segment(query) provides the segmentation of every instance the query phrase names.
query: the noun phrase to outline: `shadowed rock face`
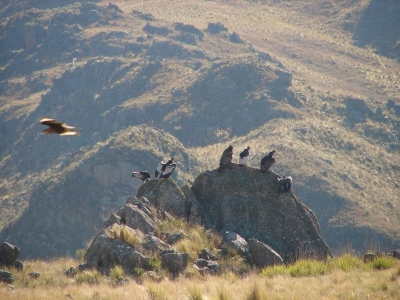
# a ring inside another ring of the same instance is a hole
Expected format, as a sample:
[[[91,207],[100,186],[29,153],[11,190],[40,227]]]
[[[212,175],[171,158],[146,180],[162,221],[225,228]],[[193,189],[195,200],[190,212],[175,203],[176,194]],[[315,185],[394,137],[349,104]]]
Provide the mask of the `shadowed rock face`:
[[[292,262],[302,258],[310,258],[325,260],[331,253],[329,248],[321,236],[317,219],[313,212],[301,202],[292,190],[287,193],[277,193],[276,173],[270,172],[263,174],[251,167],[239,168],[236,164],[232,164],[230,170],[221,174],[216,170],[205,172],[198,176],[191,187],[183,189],[188,200],[192,201],[192,217],[202,215],[206,226],[213,227],[218,231],[229,230],[237,233],[246,239],[255,238],[270,246],[274,250],[283,258],[284,262]]]

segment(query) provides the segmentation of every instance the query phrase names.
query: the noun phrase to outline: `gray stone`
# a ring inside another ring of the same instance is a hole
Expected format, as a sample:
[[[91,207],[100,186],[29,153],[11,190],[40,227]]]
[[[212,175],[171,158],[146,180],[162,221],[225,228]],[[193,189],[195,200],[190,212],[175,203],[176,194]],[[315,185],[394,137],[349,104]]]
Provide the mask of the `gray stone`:
[[[0,244],[0,266],[11,266],[15,262],[19,255],[20,251],[18,247],[11,244],[7,242],[4,242]]]
[[[124,218],[125,224],[131,228],[136,229],[138,229],[144,233],[154,232],[156,226],[153,220],[144,212],[138,206],[130,204],[125,204],[124,207]]]
[[[22,271],[23,269],[23,263],[21,261],[17,260],[13,263],[13,267],[18,271]]]
[[[240,254],[245,255],[250,252],[249,251],[249,246],[246,240],[242,237],[236,233],[231,231],[225,231],[223,234],[223,241],[229,246],[233,248],[239,252]]]
[[[104,226],[106,227],[111,226],[114,224],[116,224],[120,225],[121,223],[121,217],[117,215],[114,213],[112,213],[108,220],[104,222]]]
[[[6,271],[0,270],[0,281],[10,284],[12,284],[14,282],[14,278],[12,274]]]
[[[138,198],[144,197],[148,199],[151,204],[166,211],[176,217],[186,217],[185,202],[185,196],[182,191],[172,179],[161,179],[149,181],[140,187],[137,193]]]
[[[209,273],[214,274],[219,274],[220,272],[220,266],[217,262],[213,261],[208,261],[207,264],[207,268],[209,269]]]
[[[40,277],[41,274],[38,272],[31,272],[27,274],[32,278],[36,279]]]
[[[279,264],[283,264],[283,260],[280,255],[269,246],[255,239],[252,238],[248,240],[249,248],[253,262],[256,266],[262,268],[267,266],[271,266]]]
[[[201,250],[199,254],[199,257],[207,260],[217,260],[218,258],[210,249],[206,248],[205,248]]]
[[[180,240],[184,238],[184,236],[182,232],[178,232],[180,233],[174,233],[169,236],[167,241],[169,245],[170,244],[172,245],[174,244]]]
[[[65,275],[67,275],[69,277],[74,277],[76,275],[76,271],[74,267],[72,267],[68,269],[65,273]]]
[[[159,252],[163,250],[170,249],[171,247],[170,245],[164,242],[160,239],[152,235],[149,235],[147,236],[148,240],[143,244],[143,248],[149,250],[153,252]]]
[[[188,261],[189,256],[188,253],[167,253],[161,256],[163,265],[167,268],[169,272],[174,273],[182,271],[186,268]]]
[[[203,268],[207,266],[208,261],[205,259],[199,258],[201,259],[196,259],[193,263],[200,268]]]
[[[120,240],[116,239],[112,239],[101,233],[95,237],[88,249],[85,257],[87,265],[92,268],[96,268],[101,270],[113,268],[116,265],[120,265],[128,272],[132,272],[134,268],[148,268],[148,258],[127,244]]]

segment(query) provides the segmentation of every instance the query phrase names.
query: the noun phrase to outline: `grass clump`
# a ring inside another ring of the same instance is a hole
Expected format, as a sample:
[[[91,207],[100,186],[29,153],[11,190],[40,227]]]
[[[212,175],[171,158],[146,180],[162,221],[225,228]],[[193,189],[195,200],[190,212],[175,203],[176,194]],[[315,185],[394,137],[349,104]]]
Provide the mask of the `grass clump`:
[[[387,256],[379,256],[381,257],[377,257],[370,262],[369,264],[373,270],[384,270],[389,269],[396,265],[397,261],[395,258]]]
[[[118,265],[113,268],[110,274],[110,278],[113,280],[119,280],[124,278],[125,274],[121,266]]]
[[[107,232],[109,237],[113,239],[118,239],[124,242],[130,246],[134,248],[136,248],[140,245],[141,241],[140,237],[138,236],[134,230],[126,226],[115,224],[111,227],[111,230]]]
[[[301,260],[296,263],[295,264],[288,267],[288,273],[293,277],[311,276],[322,275],[328,273],[330,268],[328,263],[323,262],[319,261],[305,260]]]
[[[85,271],[77,274],[75,279],[77,284],[83,284],[85,283],[90,284],[94,284],[99,285],[101,282],[102,277],[100,273],[100,272],[95,269],[91,271]]]
[[[188,298],[192,300],[202,300],[204,299],[202,295],[201,291],[197,286],[193,286],[188,288],[188,294],[189,292]]]
[[[84,262],[84,258],[86,254],[86,249],[82,248],[81,249],[77,249],[75,253],[75,255],[76,259],[77,259],[82,262],[83,260]]]

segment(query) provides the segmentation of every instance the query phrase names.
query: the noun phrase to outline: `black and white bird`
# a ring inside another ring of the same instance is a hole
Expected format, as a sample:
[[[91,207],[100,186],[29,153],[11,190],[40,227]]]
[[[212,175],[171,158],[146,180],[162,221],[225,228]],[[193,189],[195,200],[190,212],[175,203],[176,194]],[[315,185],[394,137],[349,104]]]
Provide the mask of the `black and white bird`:
[[[250,146],[248,146],[240,153],[239,158],[239,167],[244,167],[242,166],[246,165],[247,161],[248,161],[249,155]]]
[[[150,173],[147,171],[137,171],[132,173],[132,177],[133,177],[143,180],[143,182],[147,182],[150,178]]]
[[[158,178],[158,175],[161,174],[162,174],[162,168],[164,164],[164,163],[162,160],[158,165],[155,172],[155,178]]]
[[[272,156],[275,154],[276,150],[272,150],[269,154],[263,157],[260,162],[260,172],[263,173],[267,172],[275,162],[275,158]]]
[[[282,177],[278,176],[277,178],[278,184],[278,193],[282,193],[290,191],[292,184],[292,177],[290,176],[286,176],[286,175]]]
[[[163,178],[169,178],[175,169],[177,164],[173,163],[173,158],[170,158],[167,162],[163,164],[161,168],[161,172],[160,179]]]

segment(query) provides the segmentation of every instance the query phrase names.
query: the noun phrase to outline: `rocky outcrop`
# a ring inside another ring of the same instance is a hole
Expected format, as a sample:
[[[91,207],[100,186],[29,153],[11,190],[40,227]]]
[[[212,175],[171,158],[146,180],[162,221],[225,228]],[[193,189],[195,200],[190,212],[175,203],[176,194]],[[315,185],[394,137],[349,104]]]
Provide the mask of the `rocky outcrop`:
[[[198,216],[202,216],[206,226],[213,227],[222,232],[229,231],[236,233],[247,239],[254,238],[264,243],[282,257],[285,263],[307,258],[324,260],[331,255],[329,248],[321,236],[318,222],[313,212],[296,196],[292,190],[287,193],[278,193],[276,181],[276,174],[270,171],[264,175],[257,169],[249,167],[239,168],[236,164],[232,164],[229,171],[220,173],[216,170],[204,172],[195,179],[192,186],[184,188],[187,202],[189,198],[192,206],[192,219],[198,221]]]
[[[104,270],[112,268],[116,265],[120,265],[129,272],[132,272],[134,268],[140,267],[141,268],[148,268],[148,258],[124,242],[118,239],[109,238],[109,237],[102,233],[95,238],[88,249],[85,257],[87,265],[90,267]]]
[[[246,240],[236,233],[231,231],[225,231],[223,234],[223,240],[225,244],[233,248],[243,255],[247,255],[249,252],[249,246]]]
[[[166,253],[162,255],[161,256],[163,265],[169,272],[174,273],[182,271],[187,267],[187,265],[189,257],[188,253]]]
[[[0,244],[0,267],[5,266],[12,266],[18,257],[20,253],[20,249],[18,247],[11,244],[7,242],[4,242]]]
[[[249,249],[252,259],[253,264],[261,268],[268,266],[272,266],[278,264],[283,264],[283,260],[280,255],[267,245],[261,242],[256,239],[251,238],[250,240],[249,238]]]
[[[155,179],[147,182],[140,187],[137,193],[138,198],[144,197],[150,201],[150,203],[156,207],[166,211],[171,214],[177,217],[186,217],[185,195],[182,191],[178,186],[174,180],[170,179],[163,179],[161,180]]]

